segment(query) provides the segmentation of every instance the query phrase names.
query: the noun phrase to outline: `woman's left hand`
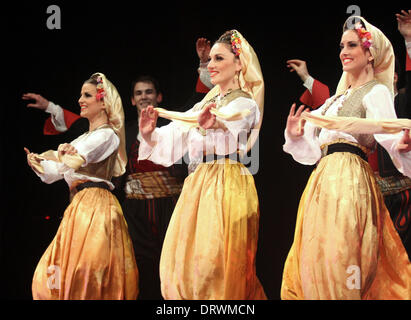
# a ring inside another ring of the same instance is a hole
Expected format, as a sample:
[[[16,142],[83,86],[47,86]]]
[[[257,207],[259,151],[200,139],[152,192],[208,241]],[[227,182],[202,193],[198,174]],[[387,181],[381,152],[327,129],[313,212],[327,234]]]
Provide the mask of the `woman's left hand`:
[[[198,38],[196,42],[196,50],[201,63],[206,63],[208,60],[211,47],[210,41],[205,38]]]
[[[26,151],[27,161],[28,165],[32,168],[33,168],[32,162],[31,162],[34,158],[35,160],[35,154],[30,152],[25,146],[24,148],[25,153]]]
[[[403,135],[401,139],[398,143],[397,146],[397,150],[401,153],[403,153],[411,151],[411,138],[409,134],[410,130],[409,129],[405,129]]]
[[[62,144],[60,144],[58,148],[58,155],[61,156],[66,154],[73,155],[77,153],[77,151],[75,147],[70,144],[66,143]]]
[[[214,103],[210,103],[212,104],[207,105],[201,112],[198,117],[198,122],[201,127],[205,129],[208,129],[213,128],[216,123],[216,116],[210,112],[210,109],[215,107],[217,105]]]
[[[406,41],[411,41],[411,10],[405,11],[407,10],[401,10],[401,14],[396,14],[398,25],[398,29]]]

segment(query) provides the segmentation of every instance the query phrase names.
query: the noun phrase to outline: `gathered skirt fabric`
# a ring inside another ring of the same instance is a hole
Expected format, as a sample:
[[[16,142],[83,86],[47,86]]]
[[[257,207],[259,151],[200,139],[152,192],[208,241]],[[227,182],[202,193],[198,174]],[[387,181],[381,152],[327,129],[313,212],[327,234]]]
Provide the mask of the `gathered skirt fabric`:
[[[266,295],[256,275],[255,260],[257,246],[259,222],[259,206],[257,193],[252,175],[242,174],[243,170],[247,170],[242,164],[226,159],[221,159],[216,161],[200,164],[195,171],[186,178],[183,189],[172,216],[164,241],[160,263],[160,273],[162,294],[165,299],[186,299],[190,300],[227,299],[235,300],[246,299],[266,299]]]
[[[111,300],[136,299],[138,295],[138,271],[134,256],[132,243],[128,233],[128,228],[118,201],[112,193],[107,190],[99,188],[86,188],[76,194],[67,208],[57,232],[53,240],[41,258],[35,271],[32,284],[33,299],[50,300]]]
[[[337,152],[323,158],[311,175],[301,198],[297,215],[294,240],[284,266],[281,294],[282,299],[411,299],[411,265],[400,238],[395,229],[372,171],[368,163],[357,156],[347,152]]]

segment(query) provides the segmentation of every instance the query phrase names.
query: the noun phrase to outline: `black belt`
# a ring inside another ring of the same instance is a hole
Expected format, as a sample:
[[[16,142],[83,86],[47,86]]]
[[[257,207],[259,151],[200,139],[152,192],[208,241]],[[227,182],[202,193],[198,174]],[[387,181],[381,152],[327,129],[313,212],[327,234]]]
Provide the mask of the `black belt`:
[[[366,154],[358,147],[355,146],[350,144],[342,143],[337,143],[329,145],[328,146],[328,147],[326,155],[329,155],[336,152],[349,152],[356,155],[360,156],[364,161],[368,161]]]
[[[110,191],[110,188],[107,183],[101,182],[97,182],[87,181],[76,186],[75,189],[79,192],[84,189],[87,188],[101,188]]]
[[[233,160],[239,161],[239,154],[237,153],[231,153],[233,154],[222,155],[212,154],[208,154],[203,156],[202,162],[208,162],[221,159],[224,158],[229,158]]]

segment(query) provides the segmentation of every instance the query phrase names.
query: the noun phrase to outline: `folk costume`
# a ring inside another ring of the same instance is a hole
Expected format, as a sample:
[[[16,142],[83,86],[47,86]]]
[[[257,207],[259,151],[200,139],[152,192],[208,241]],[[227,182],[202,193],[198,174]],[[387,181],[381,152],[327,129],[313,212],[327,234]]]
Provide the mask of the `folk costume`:
[[[264,98],[264,84],[257,56],[252,48],[238,31],[232,31],[232,41],[241,44],[239,56],[243,68],[239,75],[240,89],[228,92],[225,96],[221,96],[219,86],[214,87],[203,100],[185,113],[169,112],[162,109],[158,109],[160,115],[173,120],[170,124],[154,130],[151,139],[157,143],[152,147],[143,139],[140,146],[139,159],[147,159],[168,167],[187,152],[191,162],[197,165],[193,172],[185,180],[182,192],[174,210],[164,241],[160,264],[160,273],[162,293],[165,299],[266,299],[264,291],[256,275],[255,266],[255,257],[257,248],[259,213],[258,198],[253,178],[242,163],[226,157],[239,151],[245,152],[256,140],[261,123]],[[228,130],[202,130],[196,122],[199,112],[210,102],[216,103],[217,107],[212,111]],[[241,133],[250,133],[249,139],[242,139],[236,144]]]
[[[374,172],[379,186],[384,197],[385,204],[390,213],[395,228],[399,234],[410,259],[411,254],[411,179],[398,171],[392,161],[390,156],[381,145],[377,144],[375,151],[368,155],[368,161]],[[395,111],[398,118],[411,118],[411,42],[406,42],[407,51],[406,54],[406,72],[405,76],[406,82],[405,87],[395,95],[394,102]],[[329,98],[329,92],[328,87],[310,76],[303,85],[308,88],[301,97],[301,102],[314,109],[324,104],[325,100]]]
[[[169,221],[182,188],[184,179],[187,175],[187,169],[182,165],[176,165],[165,167],[148,160],[138,161],[138,152],[141,139],[139,135],[138,120],[125,121],[125,129],[127,161],[125,174],[113,180],[115,186],[114,193],[120,202],[133,244],[135,258],[139,269],[139,299],[148,300],[155,300],[162,299],[159,274],[159,264],[162,246]],[[78,132],[83,126],[83,119],[61,107],[50,102],[47,111],[51,116],[45,121],[44,133],[49,135],[73,131]]]
[[[303,164],[317,165],[310,177],[300,201],[294,239],[284,267],[281,295],[282,299],[411,299],[411,267],[407,254],[393,225],[380,190],[366,156],[375,146],[376,142],[380,143],[390,154],[400,171],[407,175],[411,175],[411,154],[400,154],[395,148],[402,134],[382,134],[389,132],[391,124],[382,123],[373,120],[396,118],[393,102],[393,86],[394,56],[391,44],[382,32],[359,16],[362,22],[362,26],[355,25],[362,41],[369,41],[369,48],[374,60],[375,79],[355,89],[350,88],[347,79],[347,73],[343,73],[335,95],[326,101],[324,105],[310,114],[305,113],[303,118],[307,120],[302,137],[291,139],[285,131],[286,142],[283,147],[284,151],[291,154],[295,160]],[[372,120],[364,127],[355,124],[355,119],[367,121]],[[401,130],[403,122],[399,121],[395,133]]]
[[[55,237],[41,258],[34,273],[32,289],[34,299],[60,300],[107,299],[136,299],[138,292],[138,271],[133,252],[133,247],[119,202],[111,192],[114,187],[110,179],[124,174],[126,162],[124,131],[124,116],[121,99],[114,85],[101,73],[97,73],[98,85],[98,93],[104,100],[109,123],[101,126],[80,136],[70,143],[77,149],[77,154],[60,156],[56,151],[49,151],[39,155],[32,155],[30,160],[34,167],[34,172],[46,183],[51,183],[64,178],[70,189],[71,201],[65,212]]]

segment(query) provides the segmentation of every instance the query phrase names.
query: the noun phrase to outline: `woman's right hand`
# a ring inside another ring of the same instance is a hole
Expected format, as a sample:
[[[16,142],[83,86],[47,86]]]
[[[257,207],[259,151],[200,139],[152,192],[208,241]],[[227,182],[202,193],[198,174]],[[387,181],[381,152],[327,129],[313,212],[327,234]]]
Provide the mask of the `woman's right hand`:
[[[211,110],[209,109],[217,107],[215,103],[210,103],[212,104],[207,105],[200,113],[198,117],[198,122],[200,126],[204,129],[207,129],[214,128],[215,125],[217,121],[216,118],[216,116],[209,111]]]
[[[158,116],[158,111],[154,110],[154,107],[150,105],[143,109],[140,114],[139,125],[139,131],[143,138],[147,141],[151,141],[151,135],[155,129],[156,127]]]
[[[23,94],[22,99],[25,100],[34,100],[34,102],[28,104],[27,107],[35,108],[38,109],[43,110],[43,111],[47,109],[49,102],[47,99],[38,94],[32,93],[25,93],[27,94]]]
[[[305,82],[310,75],[309,75],[306,62],[302,60],[296,59],[292,59],[287,61],[287,67],[290,68],[290,72],[291,72],[295,71],[303,82]]]
[[[25,153],[26,151],[27,161],[28,165],[33,169],[34,169],[32,163],[32,161],[36,161],[38,162],[36,158],[34,153],[31,153],[25,146],[24,149]]]
[[[75,147],[68,143],[63,143],[65,144],[60,144],[58,147],[58,156],[60,157],[66,154],[71,155],[73,155],[77,153],[77,151]]]
[[[296,104],[294,103],[291,107],[289,115],[288,114],[286,129],[288,135],[292,138],[296,138],[300,137],[304,135],[304,127],[306,120],[302,119],[301,120],[301,115],[305,108],[305,105],[301,105],[297,111],[295,113]]]

